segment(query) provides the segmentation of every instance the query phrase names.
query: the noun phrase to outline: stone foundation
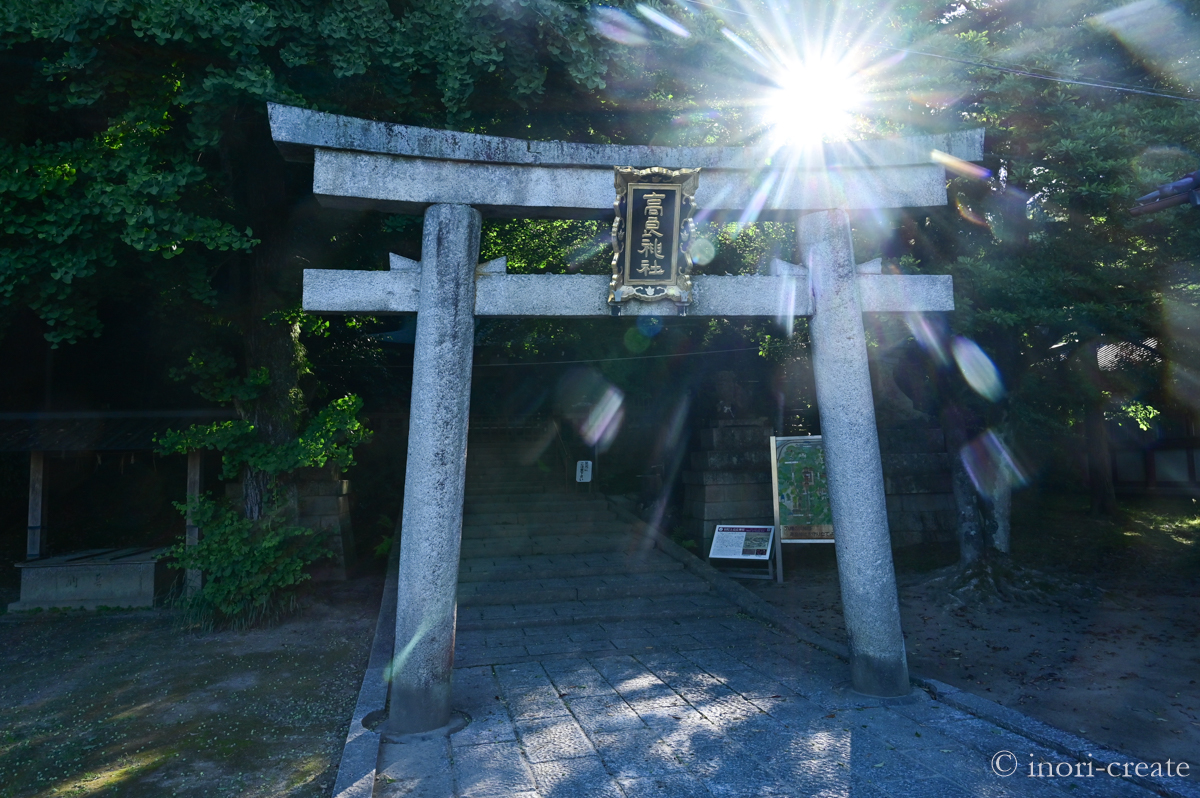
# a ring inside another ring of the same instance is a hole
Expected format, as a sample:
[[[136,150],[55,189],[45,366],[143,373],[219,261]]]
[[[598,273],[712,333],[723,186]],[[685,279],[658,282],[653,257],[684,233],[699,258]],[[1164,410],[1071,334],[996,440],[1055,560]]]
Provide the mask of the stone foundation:
[[[95,609],[99,607],[153,607],[156,598],[165,595],[179,575],[178,571],[171,570],[159,559],[168,549],[162,548],[139,547],[122,549],[106,549],[82,551],[20,563],[16,566],[21,570],[21,587],[20,600],[9,604],[8,612],[17,612],[38,609]]]
[[[331,558],[318,562],[309,568],[313,581],[341,581],[346,579],[356,564],[356,553],[350,513],[350,480],[332,479],[327,469],[310,468],[297,471],[297,525],[325,532],[329,535]],[[226,497],[235,502],[242,501],[242,485],[238,483],[225,483]]]
[[[950,455],[946,452],[943,431],[937,428],[901,428],[881,431],[880,438],[886,497],[888,522],[893,546],[898,547],[931,542],[948,542],[955,539],[956,510],[950,482]]]
[[[695,431],[689,456],[690,470],[684,472],[683,531],[686,537],[697,542],[699,556],[706,556],[718,524],[773,525],[773,515],[769,443],[771,431],[763,418],[742,421],[728,420],[714,422],[715,426]]]
[[[770,469],[770,430],[762,419],[743,421],[719,421],[715,427],[695,431],[689,456],[690,470],[683,473],[684,493],[682,511],[684,534],[706,553],[717,524],[773,525],[774,521]],[[948,542],[955,539],[956,510],[950,483],[950,463],[942,431],[937,428],[903,428],[879,431],[886,497],[887,519],[894,548],[932,542]]]

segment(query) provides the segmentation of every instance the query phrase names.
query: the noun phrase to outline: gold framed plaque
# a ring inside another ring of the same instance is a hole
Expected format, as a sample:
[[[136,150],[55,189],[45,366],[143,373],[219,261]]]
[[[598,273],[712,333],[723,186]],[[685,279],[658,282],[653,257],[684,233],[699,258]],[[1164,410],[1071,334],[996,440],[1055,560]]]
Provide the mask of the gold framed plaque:
[[[698,186],[700,169],[683,169],[614,167],[614,182],[617,194],[614,204],[613,242],[614,252],[609,300],[616,315],[621,304],[631,300],[648,302],[673,301],[682,313],[691,299],[691,259],[689,251],[694,232],[695,193]]]

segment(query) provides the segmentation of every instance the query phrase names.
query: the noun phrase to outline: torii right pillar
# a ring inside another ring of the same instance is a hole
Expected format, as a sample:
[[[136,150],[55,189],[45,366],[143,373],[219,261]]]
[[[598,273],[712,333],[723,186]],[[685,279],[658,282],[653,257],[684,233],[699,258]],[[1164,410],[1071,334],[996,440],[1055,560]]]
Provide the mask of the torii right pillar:
[[[849,220],[844,210],[828,210],[801,215],[797,225],[798,253],[808,268],[813,311],[810,326],[815,384],[826,462],[842,603],[849,644],[852,686],[857,692],[874,696],[894,697],[908,694],[910,687],[888,525],[883,474]]]

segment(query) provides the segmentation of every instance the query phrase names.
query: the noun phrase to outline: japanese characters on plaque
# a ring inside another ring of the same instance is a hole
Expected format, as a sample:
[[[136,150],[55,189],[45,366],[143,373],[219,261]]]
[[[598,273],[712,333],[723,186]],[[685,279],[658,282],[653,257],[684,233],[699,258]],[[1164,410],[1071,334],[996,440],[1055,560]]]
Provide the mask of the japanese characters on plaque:
[[[699,178],[699,169],[670,170],[658,167],[639,169],[615,167],[615,184],[617,192],[613,230],[614,256],[609,301],[617,314],[621,304],[630,301],[673,301],[682,313],[691,299],[690,258],[689,249],[694,229],[691,217],[694,210],[694,197]]]
[[[632,247],[627,255],[628,267],[626,273],[626,282],[668,280],[677,266],[678,252],[671,245],[676,225],[675,220],[678,215],[679,197],[678,186],[665,187],[652,184],[632,184],[629,189],[634,200],[628,204],[628,228],[637,238],[637,249],[635,253]],[[664,231],[666,231],[667,248],[664,253]]]

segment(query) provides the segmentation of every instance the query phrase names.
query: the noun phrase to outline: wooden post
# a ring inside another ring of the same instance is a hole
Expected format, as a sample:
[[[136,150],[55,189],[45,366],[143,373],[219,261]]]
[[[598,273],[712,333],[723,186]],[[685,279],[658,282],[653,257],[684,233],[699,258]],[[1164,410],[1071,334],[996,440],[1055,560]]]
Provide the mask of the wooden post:
[[[36,559],[42,556],[45,543],[43,533],[45,486],[45,468],[44,451],[30,451],[30,472],[28,504],[27,548],[26,559]]]
[[[186,525],[185,538],[186,546],[191,547],[197,545],[199,541],[199,528],[195,525],[191,508],[193,503],[200,495],[202,488],[202,459],[203,455],[201,451],[189,451],[188,455],[187,476],[187,500],[189,508],[186,517]],[[202,584],[201,572],[196,569],[186,569],[185,574],[185,593],[189,598],[199,592]]]

